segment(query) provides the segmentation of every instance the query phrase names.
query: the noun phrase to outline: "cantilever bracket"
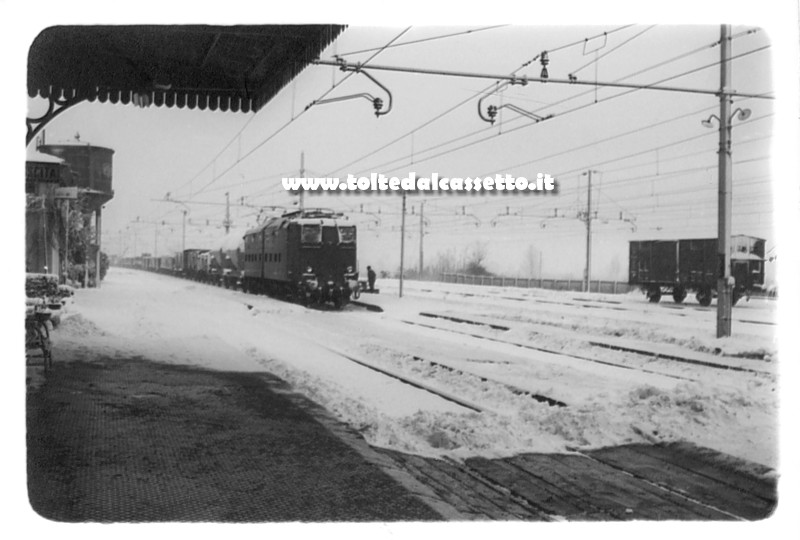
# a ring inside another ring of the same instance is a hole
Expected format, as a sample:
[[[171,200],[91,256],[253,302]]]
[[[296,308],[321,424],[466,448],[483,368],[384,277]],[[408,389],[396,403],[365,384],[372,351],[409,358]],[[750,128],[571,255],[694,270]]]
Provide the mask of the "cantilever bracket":
[[[543,116],[537,115],[514,105],[509,103],[499,106],[491,105],[487,107],[485,116],[483,112],[483,101],[491,95],[510,85],[527,85],[528,81],[527,77],[521,78],[513,78],[498,85],[496,89],[483,95],[478,102],[478,114],[481,119],[489,123],[494,124],[498,111],[503,108],[507,108],[522,115],[532,119],[538,122],[552,117],[554,115]]]
[[[340,64],[341,71],[351,71],[365,75],[384,91],[388,96],[388,103],[385,109],[383,108],[384,104],[384,100],[378,97],[375,97],[368,93],[361,93],[344,96],[313,101],[306,108],[306,110],[312,106],[360,98],[364,98],[372,102],[375,112],[376,118],[389,113],[392,107],[392,96],[391,92],[371,75],[362,69],[361,65],[357,64],[353,66],[348,66],[337,59]]]
[[[30,143],[43,128],[54,118],[69,108],[87,99],[86,98],[74,96],[70,97],[62,96],[55,96],[51,94],[48,98],[48,109],[45,114],[37,118],[26,118],[27,131],[26,142],[26,146]]]

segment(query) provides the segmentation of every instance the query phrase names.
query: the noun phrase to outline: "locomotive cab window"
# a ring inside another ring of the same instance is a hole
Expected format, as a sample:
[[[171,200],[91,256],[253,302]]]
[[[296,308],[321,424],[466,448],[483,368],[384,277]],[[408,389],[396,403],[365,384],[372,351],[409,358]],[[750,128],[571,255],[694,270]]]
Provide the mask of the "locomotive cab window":
[[[335,227],[325,226],[327,227],[323,227],[322,240],[324,244],[331,245],[331,244],[335,245],[339,243],[339,236],[337,232],[337,228]]]
[[[356,228],[353,226],[346,226],[344,227],[339,227],[339,234],[341,243],[350,244],[355,243],[356,239]]]
[[[303,225],[301,229],[301,242],[304,244],[320,244],[322,241],[322,229],[321,225]]]

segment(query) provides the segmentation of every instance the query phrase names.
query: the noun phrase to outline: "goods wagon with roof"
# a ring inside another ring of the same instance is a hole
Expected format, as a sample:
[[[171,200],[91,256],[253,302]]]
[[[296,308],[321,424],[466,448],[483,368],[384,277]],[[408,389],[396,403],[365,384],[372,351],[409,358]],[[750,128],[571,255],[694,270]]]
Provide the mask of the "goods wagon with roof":
[[[716,238],[703,239],[630,241],[629,250],[629,283],[640,287],[646,294],[650,302],[659,302],[662,293],[671,294],[676,303],[682,303],[689,292],[696,292],[696,298],[701,305],[708,306],[715,295],[719,270]],[[762,289],[764,285],[765,239],[744,235],[731,236],[731,274],[735,281],[733,292],[734,305],[742,296],[749,296],[753,290]]]

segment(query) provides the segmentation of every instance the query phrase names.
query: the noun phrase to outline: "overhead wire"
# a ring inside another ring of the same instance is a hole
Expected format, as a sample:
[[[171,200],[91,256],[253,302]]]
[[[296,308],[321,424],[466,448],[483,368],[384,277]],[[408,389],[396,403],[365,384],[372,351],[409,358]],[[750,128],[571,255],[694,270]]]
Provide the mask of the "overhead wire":
[[[437,158],[481,143],[491,139],[498,138],[540,123],[539,121],[533,121],[500,133],[491,135],[423,158],[415,157],[415,164]],[[630,89],[594,102],[590,102],[558,113],[557,118],[562,118],[567,115],[595,105],[615,99],[644,89]],[[716,62],[659,80],[651,85],[659,84],[663,82],[682,77],[720,64]],[[433,150],[479,133],[486,130],[481,130],[466,135],[454,138],[424,150],[422,152]],[[372,167],[371,169],[379,169],[408,159],[410,155],[406,155]],[[763,47],[756,50],[737,56],[737,58],[763,50],[769,47]],[[528,165],[534,162],[530,160],[511,167]],[[547,106],[532,112],[542,112]],[[360,174],[370,169],[365,169],[354,174]],[[396,170],[395,167],[389,170]]]
[[[423,158],[415,157],[417,163],[437,158],[491,139],[505,135],[538,124],[538,121],[533,121],[511,129],[499,134],[487,137]],[[559,113],[559,117],[581,110],[588,107],[636,92],[643,89],[629,89],[595,102],[591,102]],[[691,74],[719,65],[719,60],[712,63],[662,79],[649,85],[655,85]],[[420,152],[428,152],[470,137],[491,129],[485,128],[449,140],[424,149]],[[406,160],[411,156],[407,155],[358,171],[356,175],[371,169],[379,169]],[[677,56],[660,64],[683,58],[690,54],[694,54],[715,45],[711,44]],[[769,48],[769,46],[765,46],[731,57],[731,61]],[[624,80],[652,69],[647,68],[617,80]],[[547,105],[531,112],[540,113],[554,105]],[[563,103],[573,98],[567,98],[556,103]],[[585,95],[592,92],[588,91],[578,95]]]
[[[383,50],[416,44],[465,35],[478,33],[479,32],[501,28],[510,26],[506,24],[501,25],[496,25],[467,30],[459,32],[441,35],[398,43],[388,46],[371,48],[335,54],[334,57],[340,57],[360,54],[382,49]]]
[[[331,176],[357,162],[367,158],[391,146],[422,129],[435,122],[469,102],[472,98],[471,96],[440,113],[422,124],[399,136],[380,147],[361,157],[334,170],[321,175],[323,176]],[[575,46],[584,42],[583,39],[554,48],[549,51],[554,52],[559,51]],[[516,73],[534,61],[539,55],[523,63],[512,74]],[[633,25],[627,25],[605,32],[606,35],[612,33],[628,28]],[[495,84],[490,84],[485,90],[489,90]],[[591,39],[598,37],[594,35]],[[280,192],[280,189],[275,190]]]
[[[436,118],[428,121],[421,126],[423,127],[429,125],[434,121],[444,115],[442,114]],[[689,73],[702,69],[709,67],[710,66],[702,66],[704,67],[697,68],[697,69],[690,72],[687,73]],[[373,151],[375,153],[391,145],[391,144],[387,145],[386,145],[380,149]],[[259,145],[259,147],[269,141],[271,139],[269,138],[268,138]],[[402,138],[404,138],[409,134],[406,134],[397,139],[397,141],[402,140]],[[424,159],[433,159],[434,157],[438,157],[438,154],[437,156],[432,156]],[[249,153],[251,153],[257,149],[258,147],[256,147]],[[455,151],[460,149],[462,148],[456,148],[458,149],[453,149],[450,151]],[[225,174],[226,171],[219,175],[220,177]],[[412,133],[417,130],[415,129],[408,133]],[[752,52],[756,52],[758,51],[753,51],[749,53],[746,54],[752,54]],[[458,107],[456,106],[455,108],[451,108],[450,110],[453,110]],[[621,95],[627,94],[629,92],[625,92]],[[231,143],[229,143],[226,147],[230,146]],[[204,189],[206,188],[201,188],[201,192]],[[758,50],[762,50],[767,47],[763,47],[765,48],[760,49]],[[678,76],[682,76],[685,74],[680,74],[682,75],[678,75]],[[339,83],[344,82],[344,78],[341,82]],[[614,97],[618,97],[616,96],[612,96],[612,98]],[[349,166],[351,164],[349,164],[345,166]],[[717,65],[715,64],[717,63],[713,64],[711,65]],[[668,80],[670,79],[666,79],[664,80]],[[658,82],[662,82],[664,81],[660,81]],[[653,84],[657,84],[659,83],[655,83]],[[569,111],[567,112],[571,112],[573,111]],[[277,134],[278,133],[274,134],[277,135]],[[642,72],[637,72],[640,73]],[[609,99],[611,98],[606,98]]]
[[[599,55],[594,59],[587,63],[571,71],[570,74],[574,76],[577,73],[587,67],[598,62],[601,59],[616,51],[642,35],[648,31],[655,27],[655,25],[650,25],[652,26],[647,27],[640,32],[629,38],[601,55]]]
[[[429,125],[446,114],[457,108],[462,105],[470,99],[468,99],[460,103],[437,116],[427,122],[423,124],[423,127]],[[420,128],[416,128],[410,132],[400,136],[389,143],[374,151],[369,154],[370,155],[375,153],[395,143],[418,130]],[[679,74],[675,76],[665,79],[658,82],[663,82],[664,80],[668,80],[682,76],[688,73],[691,73],[697,70],[704,69],[713,65],[717,65],[715,63],[708,66],[703,66],[692,71],[683,74]],[[443,144],[449,144],[478,133],[484,130],[479,130],[478,132],[474,132],[465,136],[460,137],[455,140],[448,141]],[[675,57],[676,59],[685,57],[694,52],[705,49],[710,46],[706,46],[699,49],[695,49],[694,51],[690,51],[690,53],[686,53]],[[434,156],[430,156],[427,158],[425,160],[440,156],[451,151],[455,151],[464,147],[468,146],[470,145],[465,145],[458,148],[452,149],[449,151],[441,153]],[[611,96],[611,98],[605,98],[609,99],[630,93],[627,91],[615,96]],[[435,147],[424,150],[427,151],[442,146],[441,144]],[[566,112],[573,112],[578,109],[573,109]],[[399,160],[393,160],[392,162],[386,163],[389,164],[393,163]],[[638,74],[643,72],[647,70],[642,70],[636,73]],[[351,162],[351,163],[345,166],[345,167],[350,165],[355,162]],[[622,79],[631,77],[627,76]],[[632,91],[638,90],[637,88]],[[744,54],[750,54],[749,52]],[[658,84],[657,82],[652,84]],[[524,125],[519,127],[525,127]],[[358,172],[363,172],[362,170]],[[575,42],[578,43],[580,42]],[[739,55],[742,56],[744,55]],[[517,129],[519,128],[514,128]],[[479,142],[481,141],[476,141]],[[358,158],[361,159],[363,158]]]
[[[310,109],[306,108],[283,124],[275,131],[237,159],[236,162],[225,169],[196,193],[201,193],[209,186],[228,172],[255,153],[258,150],[282,132]],[[356,73],[350,72],[319,96],[316,101],[322,100],[335,89]],[[405,34],[412,27],[407,27],[391,40],[386,46],[390,45]],[[386,47],[379,50],[362,63],[365,65],[379,55]]]
[[[381,146],[358,158],[346,164],[337,167],[323,176],[330,176],[347,168],[354,164],[364,160],[389,147],[432,124],[445,116],[458,109],[473,99],[472,94],[468,97],[430,119]],[[585,41],[579,40],[549,50],[551,53],[563,50],[580,44]],[[537,59],[539,54],[524,62],[510,74],[514,75]],[[633,25],[626,25],[605,33],[612,34],[623,29],[628,28]],[[491,90],[495,83],[492,83],[485,87],[481,93]],[[478,131],[479,132],[485,131],[493,128],[486,128]],[[591,40],[598,35],[591,38],[585,38]]]

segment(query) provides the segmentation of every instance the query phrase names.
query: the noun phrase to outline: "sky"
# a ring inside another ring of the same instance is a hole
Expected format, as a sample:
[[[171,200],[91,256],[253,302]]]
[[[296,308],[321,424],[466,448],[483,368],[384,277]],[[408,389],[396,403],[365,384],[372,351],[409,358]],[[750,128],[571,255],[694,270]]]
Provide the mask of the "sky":
[[[423,263],[483,250],[488,270],[507,276],[581,279],[585,267],[586,225],[578,216],[587,206],[587,172],[592,169],[592,278],[625,281],[629,240],[715,237],[716,231],[718,129],[703,128],[701,121],[720,111],[716,95],[539,83],[511,86],[495,94],[493,79],[371,71],[392,92],[393,111],[377,119],[366,99],[305,107],[326,93],[329,98],[363,92],[384,96],[383,91],[362,75],[349,76],[329,66],[310,66],[256,115],[85,103],[66,111],[45,128],[47,143],[79,140],[114,150],[113,198],[103,213],[103,242],[107,253],[128,255],[145,252],[165,255],[181,250],[182,210],[188,209],[187,246],[210,247],[224,234],[225,200],[229,193],[234,231],[254,226],[264,207],[296,208],[297,200],[280,186],[282,176],[298,176],[303,153],[306,175],[343,177],[352,174],[471,176],[501,174],[531,178],[542,172],[556,178],[557,192],[507,195],[408,195],[404,267],[418,268],[420,255],[420,208],[424,205]],[[382,65],[489,74],[540,75],[540,51],[549,51],[549,76],[563,79],[574,73],[580,80],[665,85],[713,91],[719,87],[719,25],[687,18],[679,25],[669,18],[631,25],[629,17],[612,17],[613,22],[592,25],[553,23],[532,14],[507,23],[444,24],[421,17],[422,24],[353,23],[321,56]],[[733,232],[766,238],[768,250],[778,251],[775,218],[776,100],[738,97],[732,106],[753,111],[747,122],[733,121]],[[401,195],[330,194],[306,197],[306,204],[339,210],[359,226],[359,264],[396,272],[400,263]],[[762,19],[748,12],[732,29],[732,87],[739,92],[775,95],[779,29],[764,25]],[[505,107],[493,126],[479,118],[476,104],[483,94],[486,104],[509,104],[551,118],[538,123]],[[30,115],[42,111],[43,100],[28,100]],[[73,16],[58,24],[88,24]],[[123,16],[119,24],[142,21]],[[184,204],[165,202],[166,195]]]

